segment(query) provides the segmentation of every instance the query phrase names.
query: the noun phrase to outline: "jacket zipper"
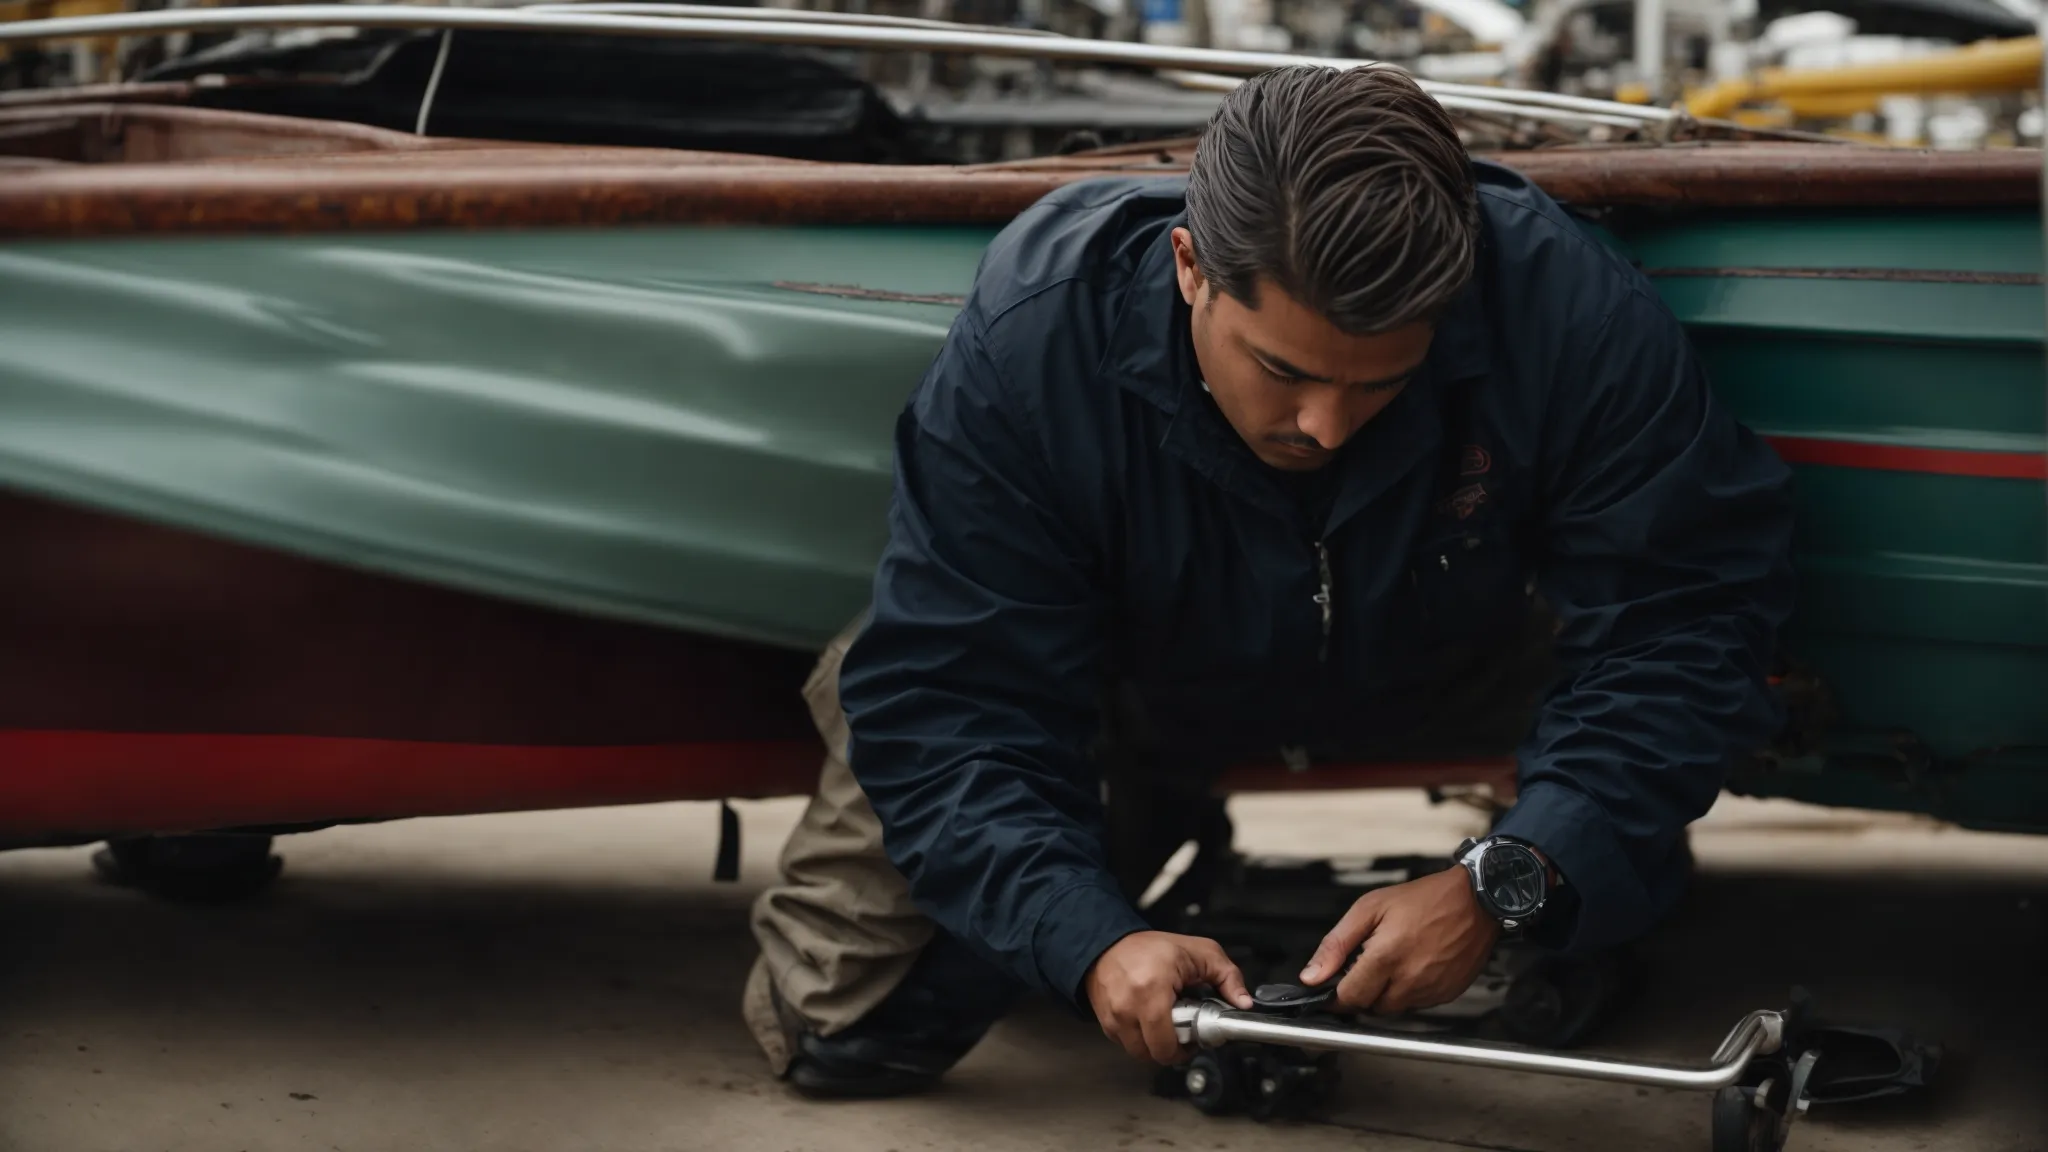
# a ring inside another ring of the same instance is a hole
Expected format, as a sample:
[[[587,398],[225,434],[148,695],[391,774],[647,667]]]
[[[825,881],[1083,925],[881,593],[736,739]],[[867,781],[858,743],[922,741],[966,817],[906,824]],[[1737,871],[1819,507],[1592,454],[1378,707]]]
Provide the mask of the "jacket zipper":
[[[1313,599],[1320,609],[1321,637],[1318,653],[1318,663],[1326,663],[1333,626],[1333,582],[1329,552],[1323,540],[1317,539],[1313,542],[1317,557],[1319,588]]]

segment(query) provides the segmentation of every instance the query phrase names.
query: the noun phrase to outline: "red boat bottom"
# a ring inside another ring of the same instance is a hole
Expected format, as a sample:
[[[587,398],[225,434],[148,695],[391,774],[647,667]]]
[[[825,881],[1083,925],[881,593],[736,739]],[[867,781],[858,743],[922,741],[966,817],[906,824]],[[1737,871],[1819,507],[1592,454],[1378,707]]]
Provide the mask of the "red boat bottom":
[[[669,801],[808,795],[815,786],[822,750],[815,741],[737,741],[628,746],[514,746],[314,736],[0,730],[0,837],[41,838],[189,831],[265,825],[551,809]],[[1331,764],[1295,771],[1281,765],[1247,764],[1227,772],[1218,785],[1225,792],[1488,784],[1503,793],[1513,790],[1513,761],[1501,759],[1415,764]]]
[[[716,742],[638,746],[504,746],[312,736],[0,731],[0,834],[165,832],[255,825],[564,808],[674,800],[777,796],[808,792],[816,783],[821,750],[815,742]]]

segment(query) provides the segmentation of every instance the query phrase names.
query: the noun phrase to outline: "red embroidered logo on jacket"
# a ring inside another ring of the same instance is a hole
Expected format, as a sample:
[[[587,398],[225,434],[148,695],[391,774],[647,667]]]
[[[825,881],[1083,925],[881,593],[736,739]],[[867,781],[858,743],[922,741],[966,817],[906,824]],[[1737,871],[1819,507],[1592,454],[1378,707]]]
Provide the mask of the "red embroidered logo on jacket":
[[[1451,494],[1445,501],[1446,508],[1460,520],[1468,519],[1489,498],[1484,485],[1475,483],[1459,489]]]

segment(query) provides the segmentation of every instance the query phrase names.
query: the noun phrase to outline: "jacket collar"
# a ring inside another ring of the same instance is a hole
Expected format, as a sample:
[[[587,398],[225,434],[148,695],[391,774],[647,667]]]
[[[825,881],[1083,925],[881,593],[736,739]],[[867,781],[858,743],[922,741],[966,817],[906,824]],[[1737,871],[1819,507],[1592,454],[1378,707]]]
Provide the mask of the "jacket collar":
[[[1199,373],[1186,342],[1187,307],[1178,290],[1170,232],[1186,223],[1184,212],[1168,221],[1142,255],[1126,289],[1124,301],[1111,335],[1103,364],[1104,374],[1171,416],[1179,410],[1188,385],[1199,385]]]
[[[1187,333],[1188,307],[1179,294],[1170,239],[1171,230],[1184,224],[1184,213],[1163,227],[1136,266],[1102,364],[1102,373],[1170,418],[1160,445],[1226,490],[1283,517],[1296,516],[1295,507],[1204,393]],[[1333,531],[1441,448],[1441,393],[1489,373],[1492,360],[1490,301],[1485,277],[1487,238],[1483,236],[1479,271],[1441,317],[1424,367],[1397,400],[1361,431],[1340,465],[1345,471],[1326,531]]]

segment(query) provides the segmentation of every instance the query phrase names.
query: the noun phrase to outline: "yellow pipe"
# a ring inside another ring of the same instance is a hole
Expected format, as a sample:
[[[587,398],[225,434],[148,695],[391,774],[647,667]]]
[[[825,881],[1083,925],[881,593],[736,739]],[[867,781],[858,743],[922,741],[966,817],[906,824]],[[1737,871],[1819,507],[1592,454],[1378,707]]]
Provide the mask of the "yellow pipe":
[[[1885,92],[1851,92],[1846,93],[1814,94],[1782,97],[1777,103],[1789,111],[1794,119],[1806,121],[1847,119],[1859,113],[1878,111]]]
[[[2040,86],[2043,61],[2042,41],[2038,36],[1981,42],[1954,51],[1905,60],[1821,70],[1766,69],[1753,78],[1723,82],[1690,94],[1685,105],[1692,116],[1725,119],[1736,107],[1748,102],[1800,98],[1838,99],[1853,96],[1869,98],[1885,95],[1997,92],[2029,90]]]

